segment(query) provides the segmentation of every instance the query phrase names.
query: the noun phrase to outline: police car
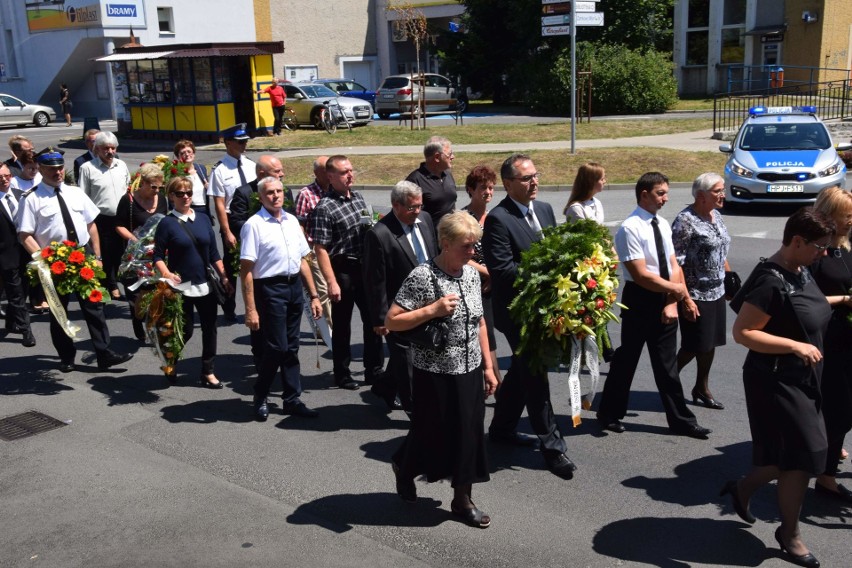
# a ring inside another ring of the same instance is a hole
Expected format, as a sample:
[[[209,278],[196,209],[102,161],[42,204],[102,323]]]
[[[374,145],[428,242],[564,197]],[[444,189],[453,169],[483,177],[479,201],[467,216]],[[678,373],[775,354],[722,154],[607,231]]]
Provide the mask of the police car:
[[[726,203],[730,205],[745,203],[812,203],[821,189],[836,185],[845,188],[846,166],[836,152],[852,149],[852,144],[846,143],[834,146],[827,128],[817,116],[815,106],[783,107],[760,106],[751,108],[733,143],[720,145],[718,150],[731,155],[725,167]]]

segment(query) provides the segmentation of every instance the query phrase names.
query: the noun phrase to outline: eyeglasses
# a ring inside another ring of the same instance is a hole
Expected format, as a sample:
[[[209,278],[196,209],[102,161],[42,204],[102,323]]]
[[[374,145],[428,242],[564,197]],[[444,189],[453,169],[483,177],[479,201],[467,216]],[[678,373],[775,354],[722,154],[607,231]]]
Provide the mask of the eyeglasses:
[[[163,185],[159,185],[149,184],[149,187],[156,191],[159,191],[165,188],[167,186]]]
[[[812,245],[819,251],[824,251],[828,249],[830,245],[831,244],[821,245],[815,242],[810,241],[806,241],[807,243]]]
[[[193,197],[193,192],[194,191],[191,190],[187,191],[173,191],[171,194],[179,198],[189,197]]]
[[[714,195],[718,195],[723,194],[726,192],[725,187],[718,189],[713,189],[707,190],[709,194],[710,193]]]
[[[448,158],[454,158],[455,156],[453,151],[448,152],[450,153],[441,152],[442,155]]]
[[[415,204],[417,205],[413,205],[407,206],[405,208],[407,212],[412,212],[422,210],[423,206],[423,204]]]
[[[534,180],[538,181],[541,176],[541,172],[535,172],[535,173],[523,176],[511,178],[512,179],[519,181],[523,183],[528,184]]]

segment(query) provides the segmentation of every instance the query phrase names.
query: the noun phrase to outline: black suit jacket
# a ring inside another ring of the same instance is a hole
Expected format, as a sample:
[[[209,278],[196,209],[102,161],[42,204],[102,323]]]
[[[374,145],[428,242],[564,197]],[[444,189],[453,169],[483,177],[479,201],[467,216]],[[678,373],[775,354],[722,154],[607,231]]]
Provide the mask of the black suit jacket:
[[[13,219],[11,219],[5,205],[0,205],[0,269],[7,270],[20,267],[26,263],[28,259],[25,249],[20,244],[17,237],[17,229]],[[18,207],[20,207],[21,192],[16,189],[10,189],[15,197],[20,201]]]
[[[75,159],[73,163],[73,168],[75,183],[79,183],[79,173],[82,165],[92,160],[93,158],[92,153],[87,150],[86,152]]]
[[[415,253],[405,234],[404,228],[392,211],[380,220],[365,236],[364,246],[363,271],[366,289],[368,293],[369,317],[373,327],[383,326],[387,312],[404,280],[418,263]],[[431,259],[437,255],[437,247],[434,228],[430,215],[423,210],[417,217],[421,222],[418,229],[425,245],[427,256]]]
[[[518,207],[510,198],[506,197],[486,216],[484,225],[483,250],[492,285],[492,303],[496,327],[503,332],[512,329],[515,324],[510,318],[508,306],[517,293],[514,289],[514,285],[521,256],[521,252],[527,250],[531,244],[541,238],[530,226]],[[551,206],[547,203],[535,201],[532,207],[542,228],[556,225],[555,217]]]

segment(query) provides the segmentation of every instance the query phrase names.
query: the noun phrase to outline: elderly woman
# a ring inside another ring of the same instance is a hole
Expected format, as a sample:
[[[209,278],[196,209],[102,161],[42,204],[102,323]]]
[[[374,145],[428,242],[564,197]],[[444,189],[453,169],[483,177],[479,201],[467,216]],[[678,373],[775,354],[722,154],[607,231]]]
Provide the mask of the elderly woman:
[[[484,227],[485,218],[487,214],[487,204],[492,200],[497,177],[495,171],[487,165],[480,165],[473,168],[466,178],[465,187],[471,201],[468,205],[462,208],[473,216],[481,227]],[[468,263],[479,272],[482,285],[482,301],[491,361],[498,384],[502,382],[496,351],[496,337],[494,331],[493,311],[491,303],[491,287],[489,274],[485,264],[481,240],[475,244],[473,259]]]
[[[429,482],[451,477],[454,496],[451,505],[451,513],[473,527],[487,528],[491,518],[471,501],[472,484],[489,480],[484,443],[484,398],[493,393],[497,385],[490,358],[482,355],[488,351],[478,272],[468,264],[473,255],[475,245],[483,233],[476,220],[466,212],[458,211],[444,216],[438,226],[440,253],[431,261],[414,269],[403,283],[386,317],[385,326],[391,331],[400,332],[412,329],[435,318],[444,318],[450,328],[446,345],[440,352],[413,343],[413,412],[410,430],[404,442],[392,459],[398,495],[407,502],[416,502],[415,476],[424,474]]]
[[[700,402],[708,408],[722,410],[725,405],[715,400],[709,389],[708,382],[716,347],[726,344],[726,307],[724,295],[724,277],[729,268],[727,257],[731,240],[719,211],[724,203],[725,188],[723,178],[716,173],[703,173],[695,179],[692,186],[693,203],[680,212],[672,222],[672,236],[677,262],[681,265],[691,302],[679,304],[679,319],[681,335],[681,346],[677,356],[678,373],[695,358],[697,368],[695,385],[691,392],[694,404]]]
[[[183,139],[177,142],[173,148],[173,152],[176,158],[188,166],[189,177],[193,185],[193,194],[191,208],[197,213],[201,213],[206,215],[212,220],[211,212],[208,207],[207,196],[208,180],[206,167],[201,164],[195,163],[195,147],[193,142],[189,140]]]
[[[198,312],[202,331],[201,382],[203,387],[215,389],[223,388],[223,384],[214,376],[214,360],[216,353],[217,332],[216,319],[218,307],[217,300],[209,289],[206,276],[206,267],[213,264],[227,290],[231,291],[231,285],[224,272],[223,264],[219,254],[210,220],[205,215],[197,215],[190,206],[193,195],[192,183],[187,177],[174,177],[167,186],[167,194],[173,206],[172,211],[158,224],[155,235],[154,263],[163,277],[176,283],[183,282],[184,340],[188,342],[192,336],[194,327],[193,310]],[[176,378],[168,377],[171,383],[176,383]],[[166,265],[166,252],[169,256]]]
[[[810,267],[816,282],[832,307],[832,316],[825,335],[824,363],[821,386],[823,409],[828,446],[825,470],[816,480],[815,493],[846,503],[852,503],[852,491],[837,483],[836,478],[844,437],[852,428],[852,338],[852,327],[849,322],[852,305],[849,294],[852,289],[852,258],[849,236],[852,225],[852,194],[836,186],[821,190],[813,209],[834,220],[836,231],[825,256],[820,258]]]
[[[735,512],[748,524],[756,522],[749,510],[750,499],[759,488],[776,479],[781,523],[775,532],[775,538],[787,559],[802,566],[819,566],[819,562],[808,549],[801,537],[798,520],[809,478],[824,472],[827,452],[827,442],[821,407],[820,381],[822,370],[823,336],[831,315],[830,306],[807,268],[825,254],[832,241],[835,226],[829,218],[809,208],[802,208],[790,217],[785,226],[781,248],[767,260],[759,264],[732,302],[732,308],[739,313],[733,327],[734,340],[750,349],[742,369],[747,410],[753,442],[752,457],[754,466],[744,478],[726,483],[720,495],[731,494]]]
[[[607,182],[604,168],[599,163],[589,162],[579,167],[574,181],[568,203],[563,211],[568,221],[583,219],[592,219],[602,224],[604,220],[604,212],[602,204],[596,196],[603,190]]]

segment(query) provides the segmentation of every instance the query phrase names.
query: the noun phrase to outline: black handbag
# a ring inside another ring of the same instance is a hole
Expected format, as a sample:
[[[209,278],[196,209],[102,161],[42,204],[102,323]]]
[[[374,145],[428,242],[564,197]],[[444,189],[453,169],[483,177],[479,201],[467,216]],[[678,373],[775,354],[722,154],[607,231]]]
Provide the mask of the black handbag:
[[[435,351],[441,351],[446,347],[449,336],[449,325],[446,318],[434,318],[411,329],[396,333],[400,338],[410,343]],[[430,264],[430,274],[435,294],[435,301],[441,298],[441,294],[434,271]]]
[[[724,278],[724,293],[726,297],[733,298],[742,287],[742,282],[740,276],[735,271],[726,271]]]
[[[206,279],[210,292],[215,298],[219,305],[223,307],[228,298],[228,295],[220,276],[213,266],[208,263],[202,253],[198,241],[182,220],[179,220],[179,223],[193,242],[197,252],[205,265]]]

